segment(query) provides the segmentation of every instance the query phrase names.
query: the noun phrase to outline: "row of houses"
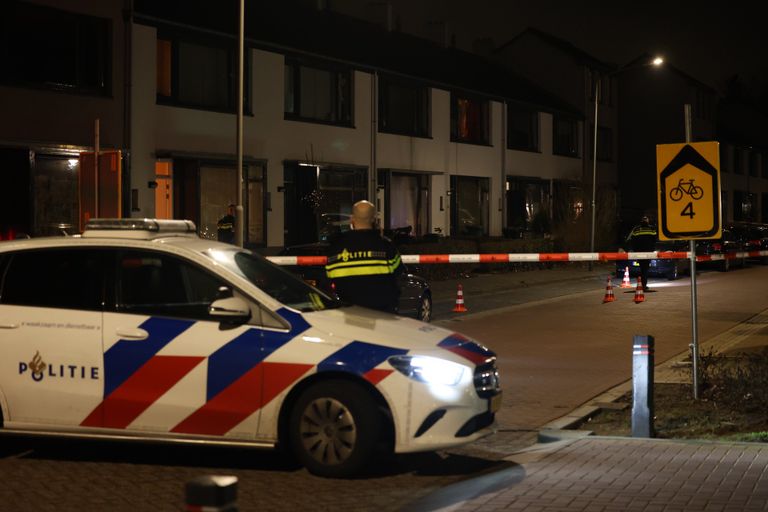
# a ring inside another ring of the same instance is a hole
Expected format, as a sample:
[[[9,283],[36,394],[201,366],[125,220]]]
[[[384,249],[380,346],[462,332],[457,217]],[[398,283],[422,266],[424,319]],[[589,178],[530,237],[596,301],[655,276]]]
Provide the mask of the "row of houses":
[[[655,207],[655,144],[684,141],[683,104],[693,105],[693,140],[717,140],[719,99],[716,91],[669,64],[657,69],[646,65],[647,55],[623,68],[606,64],[550,34],[530,28],[482,57],[402,33],[389,26],[348,17],[322,6],[290,1],[248,3],[246,11],[243,146],[245,244],[268,253],[286,245],[314,242],[360,198],[376,201],[384,229],[409,227],[412,236],[520,236],[583,224],[591,206],[592,175],[597,176],[595,200],[600,227],[608,228],[597,244],[612,245],[622,224]],[[237,72],[237,3],[134,0],[13,0],[3,3],[0,26],[0,237],[51,234],[63,229],[77,230],[90,215],[191,219],[197,223],[202,236],[216,237],[216,222],[237,199],[236,138]],[[768,220],[768,146],[749,141],[750,133],[733,144],[721,140],[724,219]],[[733,125],[752,113],[730,109],[727,117]],[[597,166],[592,161],[595,113],[597,113]]]

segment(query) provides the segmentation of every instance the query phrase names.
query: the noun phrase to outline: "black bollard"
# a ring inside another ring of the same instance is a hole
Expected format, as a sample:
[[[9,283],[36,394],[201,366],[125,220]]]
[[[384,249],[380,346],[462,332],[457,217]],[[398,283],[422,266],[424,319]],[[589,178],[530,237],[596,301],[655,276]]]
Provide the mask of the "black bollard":
[[[642,336],[637,334],[633,338],[633,396],[632,419],[632,437],[654,437],[653,419],[654,415],[653,399],[654,387],[654,339],[651,335]]]
[[[185,487],[186,509],[187,512],[237,512],[237,489],[238,479],[234,476],[203,476],[194,479],[186,483]]]

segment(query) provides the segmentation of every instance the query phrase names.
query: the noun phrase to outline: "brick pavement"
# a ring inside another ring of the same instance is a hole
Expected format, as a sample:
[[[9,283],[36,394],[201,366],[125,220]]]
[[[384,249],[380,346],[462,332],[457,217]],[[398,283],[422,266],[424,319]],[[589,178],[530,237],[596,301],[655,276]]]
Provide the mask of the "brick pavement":
[[[633,511],[652,512],[768,511],[768,445],[757,443],[730,443],[599,437],[591,436],[567,442],[526,460],[526,451],[513,455],[509,460],[520,460],[521,477],[511,480],[509,485],[466,501],[454,504],[443,510],[466,511],[523,510],[527,512]]]

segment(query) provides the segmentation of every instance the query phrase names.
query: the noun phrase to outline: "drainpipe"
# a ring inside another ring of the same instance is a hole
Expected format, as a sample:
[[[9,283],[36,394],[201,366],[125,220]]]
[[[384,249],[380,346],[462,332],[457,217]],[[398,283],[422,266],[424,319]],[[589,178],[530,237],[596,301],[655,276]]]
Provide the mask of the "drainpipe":
[[[123,95],[123,141],[122,145],[125,151],[123,157],[125,162],[124,171],[122,178],[123,184],[122,212],[120,212],[121,216],[126,217],[130,217],[132,208],[131,201],[132,196],[131,191],[132,174],[131,169],[131,130],[132,114],[131,110],[132,106],[131,100],[132,88],[132,32],[133,0],[125,0],[123,13],[124,27],[124,74],[123,78],[124,84]]]
[[[377,208],[377,214],[379,217],[379,226],[382,231],[383,229],[382,213],[379,209],[378,201],[377,178],[377,114],[378,72],[374,71],[371,76],[371,102],[370,106],[371,110],[371,143],[370,166],[369,196]]]
[[[507,131],[506,133],[507,121],[507,103],[502,101],[501,126],[501,135],[500,139],[501,151],[501,172],[500,189],[501,193],[499,201],[500,201],[501,223],[501,234],[504,235],[504,231],[506,220],[506,213],[508,206],[506,202],[506,141]]]

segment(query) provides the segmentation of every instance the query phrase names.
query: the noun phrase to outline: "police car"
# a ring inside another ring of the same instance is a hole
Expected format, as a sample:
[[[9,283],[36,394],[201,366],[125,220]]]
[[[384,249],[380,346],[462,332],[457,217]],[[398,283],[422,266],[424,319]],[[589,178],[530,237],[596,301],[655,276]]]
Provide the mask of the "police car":
[[[144,219],[92,220],[81,236],[0,242],[0,432],[240,445],[258,447],[288,447],[313,474],[344,477],[360,471],[381,449],[402,453],[441,449],[469,442],[491,433],[501,397],[495,353],[460,334],[414,320],[342,304],[260,256],[237,247],[199,238],[193,222]]]

